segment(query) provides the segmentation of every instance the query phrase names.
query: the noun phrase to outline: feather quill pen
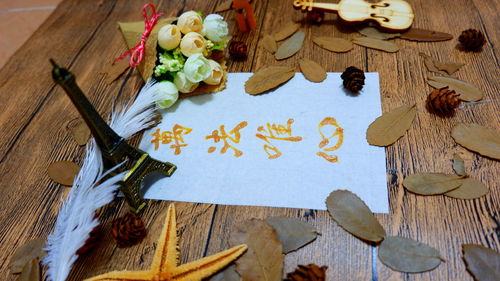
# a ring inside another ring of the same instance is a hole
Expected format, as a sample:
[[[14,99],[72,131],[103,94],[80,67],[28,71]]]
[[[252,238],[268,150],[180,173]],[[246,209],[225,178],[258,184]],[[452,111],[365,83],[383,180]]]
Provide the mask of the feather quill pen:
[[[47,279],[54,281],[65,281],[74,263],[78,257],[77,250],[84,245],[92,229],[100,223],[95,217],[96,210],[112,201],[119,186],[118,182],[124,177],[124,172],[110,178],[103,182],[98,184],[108,173],[103,173],[104,167],[101,152],[93,138],[87,146],[86,155],[81,169],[75,180],[70,193],[60,209],[53,232],[48,237],[46,249],[48,253],[42,263],[48,266]],[[154,106],[159,97],[159,92],[155,86],[154,82],[149,81],[143,87],[137,96],[136,100],[128,102],[121,110],[114,110],[111,117],[110,127],[118,134],[127,139],[136,133],[152,125],[156,115]],[[118,165],[111,170],[117,169]]]

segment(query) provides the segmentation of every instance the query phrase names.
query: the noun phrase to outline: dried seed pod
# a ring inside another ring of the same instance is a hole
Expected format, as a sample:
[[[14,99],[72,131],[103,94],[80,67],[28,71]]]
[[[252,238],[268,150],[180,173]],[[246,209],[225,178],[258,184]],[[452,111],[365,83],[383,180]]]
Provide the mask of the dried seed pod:
[[[448,87],[443,87],[445,88],[436,89],[432,91],[429,95],[427,99],[427,107],[429,111],[436,113],[440,115],[447,115],[451,113],[458,107],[460,103],[459,96],[454,90],[449,90]]]
[[[247,57],[247,46],[244,42],[240,41],[236,41],[232,40],[228,47],[228,49],[229,53],[232,58],[236,60],[245,60]]]
[[[299,265],[297,269],[293,272],[288,273],[286,279],[283,281],[322,281],[326,280],[326,270],[329,268],[326,266],[318,267],[318,266],[314,264],[310,264],[306,266],[302,265]]]
[[[324,21],[325,13],[320,11],[309,11],[311,12],[307,12],[306,18],[307,22],[313,23],[316,24],[320,24]]]
[[[458,40],[466,50],[475,51],[479,51],[482,47],[486,42],[485,36],[484,36],[482,32],[474,29],[467,29],[462,32],[458,39]]]
[[[343,86],[348,90],[354,93],[356,93],[360,91],[363,87],[365,79],[365,76],[363,71],[353,66],[349,66],[342,74],[341,77],[343,80]]]
[[[141,217],[134,214],[130,212],[121,217],[114,220],[112,224],[112,235],[120,248],[125,247],[129,247],[137,244],[141,242],[147,233]]]

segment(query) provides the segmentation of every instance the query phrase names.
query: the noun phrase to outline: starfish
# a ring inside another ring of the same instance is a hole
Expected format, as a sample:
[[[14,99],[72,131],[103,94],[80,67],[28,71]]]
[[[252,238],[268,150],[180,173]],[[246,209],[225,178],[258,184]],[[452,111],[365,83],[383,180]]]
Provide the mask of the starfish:
[[[151,268],[145,271],[113,271],[85,280],[89,281],[144,281],[148,280],[161,281],[173,280],[178,281],[190,281],[201,280],[212,275],[236,259],[248,249],[247,245],[243,244],[213,255],[182,265],[178,266],[177,233],[175,211],[174,205],[172,203],[168,208],[166,221],[159,238],[157,248],[154,255]]]

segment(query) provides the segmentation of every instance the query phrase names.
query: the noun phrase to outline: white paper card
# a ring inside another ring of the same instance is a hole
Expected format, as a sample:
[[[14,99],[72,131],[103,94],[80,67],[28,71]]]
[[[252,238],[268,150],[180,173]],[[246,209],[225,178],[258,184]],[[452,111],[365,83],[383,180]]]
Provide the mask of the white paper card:
[[[229,73],[226,90],[218,93],[182,99],[173,107],[164,112],[161,124],[145,132],[139,147],[157,159],[174,163],[178,168],[171,178],[154,177],[146,181],[145,198],[152,199],[236,205],[282,207],[326,210],[325,200],[331,191],[338,189],[350,190],[364,200],[373,212],[388,213],[388,197],[384,148],[369,145],[365,138],[366,129],[381,113],[378,73],[366,73],[365,86],[358,96],[349,95],[343,88],[340,73],[328,73],[327,79],[321,83],[308,82],[300,72],[289,82],[266,94],[252,96],[245,93],[243,84],[253,73]],[[226,140],[228,145],[225,153],[221,153]],[[223,124],[225,133],[220,128]]]

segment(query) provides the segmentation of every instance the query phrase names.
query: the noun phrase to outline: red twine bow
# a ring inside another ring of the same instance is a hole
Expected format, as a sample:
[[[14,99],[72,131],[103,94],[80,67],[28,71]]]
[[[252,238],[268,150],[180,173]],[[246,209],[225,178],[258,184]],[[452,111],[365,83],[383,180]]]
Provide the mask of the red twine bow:
[[[140,40],[138,44],[133,48],[127,51],[113,62],[116,62],[122,59],[131,54],[130,61],[130,67],[136,67],[142,60],[144,55],[145,49],[146,41],[148,37],[155,25],[159,17],[163,15],[163,13],[156,13],[156,7],[152,4],[146,4],[142,9],[142,14],[144,18],[145,28]],[[148,19],[147,12],[149,6],[152,10],[152,14],[150,19]]]

